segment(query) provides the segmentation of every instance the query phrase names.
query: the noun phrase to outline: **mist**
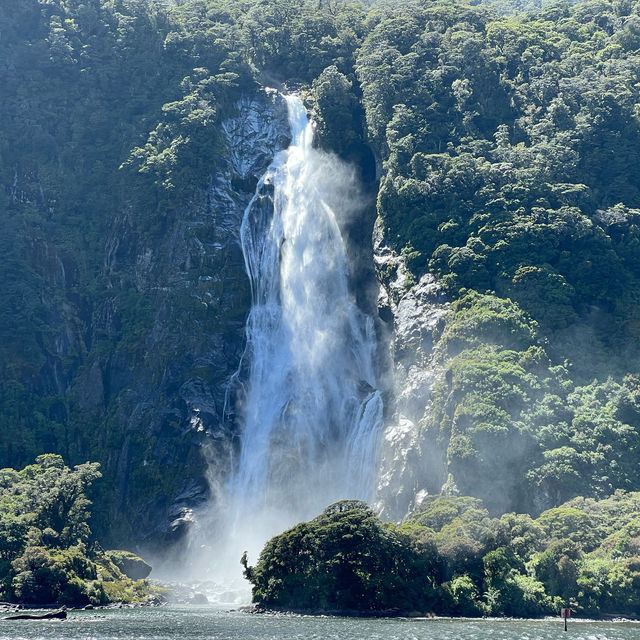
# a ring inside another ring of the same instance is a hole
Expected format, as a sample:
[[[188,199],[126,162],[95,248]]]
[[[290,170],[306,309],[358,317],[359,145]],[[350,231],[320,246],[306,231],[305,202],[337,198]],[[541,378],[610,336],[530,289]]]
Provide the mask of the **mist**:
[[[373,319],[365,315],[356,304],[349,278],[349,267],[341,227],[364,207],[355,171],[336,157],[313,148],[313,126],[299,97],[286,96],[293,141],[288,150],[279,153],[259,183],[255,195],[244,214],[241,230],[242,247],[252,292],[252,306],[246,323],[246,349],[241,367],[243,380],[237,405],[241,438],[230,475],[223,484],[211,473],[212,500],[208,509],[198,513],[188,541],[190,579],[210,579],[240,601],[249,597],[241,579],[240,556],[247,550],[250,562],[255,562],[264,543],[273,535],[302,520],[313,517],[331,503],[343,498],[374,499],[383,405],[375,367],[377,344]]]

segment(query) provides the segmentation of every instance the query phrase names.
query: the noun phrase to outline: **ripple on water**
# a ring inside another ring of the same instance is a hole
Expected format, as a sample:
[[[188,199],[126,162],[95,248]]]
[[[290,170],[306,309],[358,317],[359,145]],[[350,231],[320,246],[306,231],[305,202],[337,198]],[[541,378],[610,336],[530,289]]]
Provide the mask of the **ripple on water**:
[[[348,618],[252,615],[236,612],[227,612],[211,607],[185,607],[151,609],[107,610],[98,614],[71,610],[67,621],[0,621],[0,640],[265,640],[559,640],[638,640],[640,636],[640,624],[632,622],[601,622],[572,620],[565,635],[562,620],[469,620],[438,618],[434,619],[362,619]]]

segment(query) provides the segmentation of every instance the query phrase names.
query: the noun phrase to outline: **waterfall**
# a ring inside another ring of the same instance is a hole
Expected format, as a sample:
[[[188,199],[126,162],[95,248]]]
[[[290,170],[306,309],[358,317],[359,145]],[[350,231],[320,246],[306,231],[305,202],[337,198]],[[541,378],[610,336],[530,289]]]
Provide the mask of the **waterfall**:
[[[229,557],[233,573],[239,574],[239,555],[247,548],[252,562],[268,538],[300,520],[316,516],[325,506],[342,498],[373,499],[378,447],[382,417],[382,397],[376,386],[374,363],[376,344],[372,319],[359,310],[350,291],[346,250],[336,215],[348,215],[360,207],[357,183],[348,166],[333,156],[312,149],[313,126],[299,97],[287,96],[292,142],[288,149],[278,154],[260,181],[241,223],[241,241],[252,292],[252,306],[247,320],[245,363],[247,372],[240,412],[241,444],[234,471],[227,488],[224,545],[219,552]]]

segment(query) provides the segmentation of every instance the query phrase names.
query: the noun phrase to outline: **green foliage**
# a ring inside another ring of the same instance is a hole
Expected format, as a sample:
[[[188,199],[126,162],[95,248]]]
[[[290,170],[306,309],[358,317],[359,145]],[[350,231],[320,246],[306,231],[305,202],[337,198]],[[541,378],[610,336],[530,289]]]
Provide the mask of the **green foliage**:
[[[582,372],[592,375],[593,349],[566,349],[572,333],[562,331],[579,323],[592,324],[595,308],[602,316],[602,330],[594,341],[602,350],[602,368],[610,373],[612,357],[631,365],[638,355],[627,357],[620,352],[636,341],[638,276],[637,253],[628,250],[638,244],[639,175],[638,56],[637,37],[630,36],[638,8],[620,9],[616,3],[587,2],[553,7],[534,2],[510,4],[508,14],[541,6],[542,10],[504,18],[488,11],[484,3],[474,7],[447,3],[388,3],[370,15],[370,28],[357,55],[356,66],[369,133],[386,165],[378,196],[378,212],[388,238],[399,253],[408,252],[408,266],[416,277],[430,269],[454,296],[463,295],[460,289],[493,290],[502,299],[509,298],[534,318],[560,355],[580,362]],[[506,4],[487,2],[503,11]]]
[[[630,461],[638,448],[638,425],[634,414],[636,383],[634,378],[628,377],[621,386],[609,380],[603,384],[593,383],[584,387],[580,387],[567,396],[566,422],[544,425],[540,431],[541,443],[544,447],[542,464],[529,472],[529,477],[548,494],[558,496],[557,503],[577,495],[594,495],[602,497],[618,488],[630,490],[638,486],[638,468]]]
[[[559,507],[543,512],[536,520],[541,525],[547,537],[551,539],[569,540],[578,544],[584,551],[589,551],[597,546],[599,518],[572,507]]]
[[[13,561],[12,568],[15,575],[12,581],[13,594],[18,601],[32,604],[53,603],[81,605],[90,603],[93,583],[97,577],[96,564],[86,557],[86,550],[83,546],[54,551],[45,547],[28,546],[20,556]],[[101,600],[93,601],[97,604],[104,604]]]
[[[554,366],[551,355],[553,347],[542,337],[542,327],[514,301],[464,289],[452,306],[452,315],[437,338],[435,353],[444,371],[434,388],[431,403],[422,423],[422,438],[443,460],[442,472],[425,470],[428,491],[439,492],[445,480],[464,493],[482,498],[492,514],[516,509],[533,513],[562,503],[576,496],[606,497],[617,489],[634,490],[640,487],[639,469],[635,462],[639,444],[640,422],[637,410],[638,382],[634,375],[628,375],[620,382],[594,380],[580,387],[571,378],[570,365]]]
[[[465,575],[455,577],[448,585],[448,590],[451,594],[453,605],[453,612],[458,615],[469,617],[478,617],[482,612],[482,608],[480,603],[478,590],[471,577],[465,574]]]
[[[365,504],[355,501],[344,501],[328,508],[313,521],[300,524],[269,541],[262,552],[256,566],[246,568],[246,576],[253,584],[253,599],[258,604],[265,607],[321,611],[332,610],[355,610],[372,612],[392,609],[411,610],[428,610],[438,600],[433,578],[437,568],[435,545],[429,536],[410,528],[397,528],[383,525]]]
[[[277,80],[310,83],[326,68],[335,65],[340,73],[349,73],[352,68],[355,51],[361,42],[365,14],[364,5],[359,2],[326,1],[314,2],[306,0],[263,0],[259,2],[237,3],[246,7],[246,14],[239,19],[245,52],[252,64],[266,76]]]
[[[579,569],[579,562],[581,558],[581,550],[577,545],[569,540],[554,540],[547,549],[532,560],[532,568],[535,576],[545,587],[548,593],[559,596],[567,603],[578,594],[577,582]]]
[[[347,159],[352,153],[354,149],[362,140],[362,132],[360,122],[362,117],[361,108],[352,89],[353,83],[333,65],[325,69],[314,81],[312,87],[313,91],[315,120],[318,134],[323,145]]]
[[[84,494],[93,482],[101,476],[96,463],[85,463],[70,470],[59,455],[45,454],[38,457],[35,462],[20,471],[0,469],[0,595],[1,599],[36,604],[105,604],[113,599],[104,586],[104,573],[106,568],[109,580],[119,584],[122,590],[131,590],[133,583],[125,577],[98,546],[94,545],[88,523],[90,503]],[[138,599],[145,597],[150,591],[146,584],[142,589],[138,588]]]
[[[72,470],[65,466],[61,456],[50,454],[45,454],[38,457],[35,463],[16,473],[11,470],[4,470],[2,492],[0,496],[3,520],[9,523],[11,519],[20,523],[28,524],[30,528],[29,535],[42,535],[57,546],[64,548],[88,542],[90,532],[87,523],[89,502],[84,494],[87,489],[100,475],[98,463],[88,463],[77,466]],[[12,532],[14,539],[7,542],[16,544],[15,523]],[[18,524],[18,530],[23,529]]]
[[[161,438],[126,432],[126,401],[132,369],[150,358],[146,342],[158,319],[158,299],[124,263],[132,247],[152,247],[184,207],[197,206],[223,154],[221,124],[240,96],[261,84],[300,86],[314,110],[321,145],[346,159],[383,167],[376,207],[387,240],[408,265],[410,283],[430,269],[452,299],[451,319],[436,337],[435,353],[443,371],[420,427],[443,472],[427,470],[429,492],[438,493],[444,482],[483,501],[491,515],[513,510],[540,513],[580,496],[603,504],[607,495],[640,489],[640,382],[636,376],[640,330],[640,41],[635,3],[588,1],[572,5],[541,2],[368,2],[333,0],[189,0],[174,3],[132,0],[55,1],[22,0],[0,6],[0,84],[0,221],[5,231],[0,239],[0,462],[21,467],[45,451],[56,451],[73,463],[98,458],[112,481],[117,473],[114,451],[126,441],[127,455],[142,463]],[[0,516],[0,562],[11,562],[35,527],[32,548],[65,548],[87,541],[86,505],[63,506],[43,479],[42,491],[52,503],[38,507],[36,520],[10,508]],[[420,516],[434,531],[450,573],[473,557],[470,574],[477,582],[488,540],[483,516],[450,500]],[[152,460],[132,473],[127,508],[151,503],[151,493],[169,493],[181,479]],[[542,524],[518,520],[516,537],[503,522],[500,545],[530,563],[538,531],[553,538],[561,528],[549,511]],[[102,522],[111,527],[118,517],[111,489],[103,489]],[[541,608],[536,585],[513,574],[507,589],[526,591]],[[78,407],[86,378],[93,380],[100,396],[85,410]],[[573,504],[600,533],[617,514],[598,518],[584,506]],[[150,374],[149,384],[173,375],[167,353]],[[182,437],[173,416],[157,428],[169,439]],[[126,238],[105,246],[113,228],[126,229]],[[175,307],[193,306],[187,292],[177,292]],[[588,554],[597,541],[572,537]],[[601,568],[585,577],[593,593]],[[456,588],[463,609],[467,591],[463,580]],[[42,472],[56,486],[54,464]],[[501,588],[492,584],[484,611]],[[181,315],[167,331],[182,332]],[[36,554],[44,568],[57,562]],[[204,464],[194,453],[188,468]],[[202,377],[217,375],[203,365]]]
[[[482,295],[475,292],[468,292],[453,304],[455,320],[448,325],[440,341],[451,355],[455,355],[464,349],[489,344],[499,345],[509,349],[524,350],[533,344],[536,336],[537,324],[533,321],[513,302],[490,295]]]
[[[490,518],[478,498],[431,496],[418,514],[400,526],[381,523],[365,504],[355,501],[336,502],[311,522],[302,523],[268,541],[255,567],[245,566],[245,575],[253,585],[254,603],[266,608],[311,611],[337,611],[354,610],[370,614],[384,609],[404,613],[415,611],[468,616],[491,615],[526,617],[556,615],[561,607],[568,605],[583,614],[632,612],[640,598],[640,494],[619,492],[606,499],[584,501],[585,512],[566,504],[533,520],[528,514],[507,513],[500,518]],[[611,524],[600,515],[617,511],[617,522]],[[615,528],[613,537],[606,533]]]
[[[240,94],[255,90],[257,73],[246,56],[238,16],[247,13],[238,1],[172,3],[134,0],[41,1],[22,0],[0,8],[2,68],[0,72],[0,221],[2,225],[0,289],[0,466],[22,467],[42,452],[56,451],[72,464],[97,458],[110,481],[101,487],[95,515],[103,528],[116,527],[129,515],[115,496],[119,454],[112,450],[126,440],[118,395],[132,386],[132,371],[148,356],[148,340],[160,304],[157,286],[141,282],[133,265],[139,251],[153,250],[179,211],[202,204],[211,175],[220,161],[221,120],[230,115]],[[144,434],[132,434],[131,452],[140,457],[139,478],[132,479],[132,510],[146,501],[154,479],[160,476],[169,494],[176,491],[176,474],[162,474]],[[160,376],[174,355],[166,353],[157,367]],[[205,331],[214,314],[198,325]],[[174,305],[185,306],[180,290]],[[181,336],[182,327],[166,329]],[[141,467],[146,454],[150,465]],[[202,458],[190,466],[204,465]]]
[[[417,513],[411,518],[411,522],[417,525],[430,528],[437,532],[441,530],[446,526],[451,525],[458,517],[463,516],[469,511],[482,509],[482,503],[481,499],[457,496],[444,497],[438,496],[428,496],[421,505]]]

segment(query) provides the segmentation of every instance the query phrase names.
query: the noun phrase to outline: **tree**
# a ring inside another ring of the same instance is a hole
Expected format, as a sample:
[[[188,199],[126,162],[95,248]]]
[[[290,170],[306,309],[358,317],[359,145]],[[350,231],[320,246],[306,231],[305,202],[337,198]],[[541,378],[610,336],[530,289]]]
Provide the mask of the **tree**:
[[[574,542],[567,540],[556,540],[543,552],[534,557],[531,564],[536,579],[544,585],[547,593],[554,596],[560,596],[565,604],[569,604],[572,598],[577,596],[578,590],[577,581],[579,573],[578,563],[582,556],[580,549]]]
[[[245,575],[253,583],[253,600],[259,605],[271,608],[301,609],[310,611],[339,610],[377,611],[390,609],[409,610],[428,610],[438,599],[433,572],[437,556],[434,543],[413,529],[398,529],[380,522],[366,504],[356,501],[343,501],[330,506],[314,520],[299,525],[271,539],[265,546],[255,567],[246,567]]]

